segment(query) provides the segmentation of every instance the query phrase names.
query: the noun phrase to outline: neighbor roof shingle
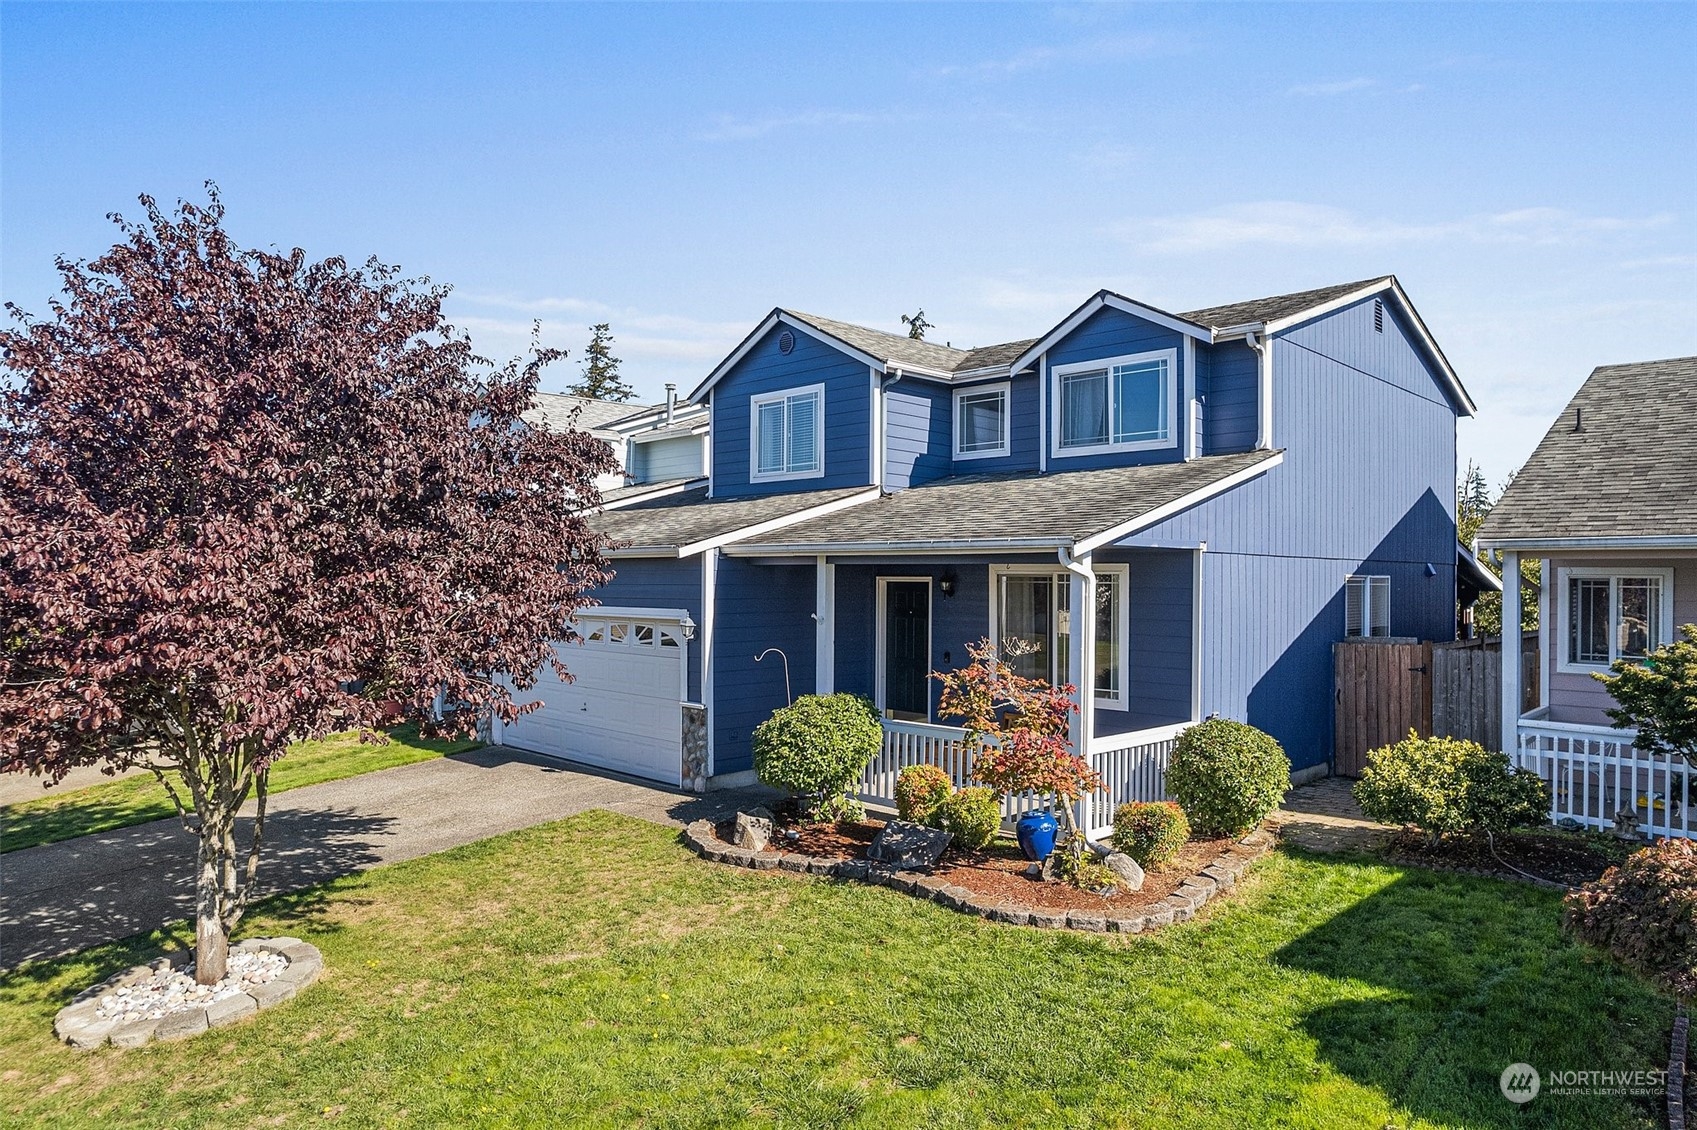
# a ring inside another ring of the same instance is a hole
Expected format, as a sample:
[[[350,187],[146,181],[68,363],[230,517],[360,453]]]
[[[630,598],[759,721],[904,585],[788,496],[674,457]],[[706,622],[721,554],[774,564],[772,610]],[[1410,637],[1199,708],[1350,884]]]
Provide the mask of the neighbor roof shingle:
[[[1493,544],[1574,538],[1697,536],[1697,356],[1597,367],[1565,408],[1485,520],[1479,539]]]
[[[709,500],[705,486],[594,514],[588,520],[592,528],[628,549],[675,549],[872,490],[870,487],[856,487]]]
[[[826,552],[833,545],[847,543],[919,549],[930,545],[966,541],[988,543],[1068,545],[1121,524],[1272,458],[1277,452],[1264,450],[1178,462],[1035,475],[1029,472],[961,476],[921,485],[743,542],[742,546],[780,546],[800,552]]]
[[[594,432],[605,430],[607,426],[641,412],[651,410],[651,406],[595,399],[566,394],[536,393],[532,407],[520,415],[525,421],[550,431],[560,431],[574,426],[579,430]]]
[[[1300,312],[1369,286],[1389,280],[1394,276],[1385,275],[1374,278],[1298,292],[1255,299],[1180,313],[1181,318],[1215,329],[1274,320]]]

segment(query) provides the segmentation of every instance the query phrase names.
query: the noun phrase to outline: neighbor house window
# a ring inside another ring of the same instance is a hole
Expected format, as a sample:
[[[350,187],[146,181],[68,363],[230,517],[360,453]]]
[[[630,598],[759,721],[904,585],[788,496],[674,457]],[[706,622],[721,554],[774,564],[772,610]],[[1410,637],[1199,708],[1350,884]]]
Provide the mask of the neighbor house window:
[[[1169,350],[1088,363],[1058,366],[1053,369],[1055,400],[1056,455],[1174,446],[1173,419],[1176,396],[1176,353]]]
[[[1009,447],[1009,384],[972,387],[956,391],[954,396],[955,412],[955,457],[962,459],[982,458],[1007,454]]]
[[[752,428],[752,479],[762,481],[816,477],[823,474],[822,446],[824,385],[751,397]]]
[[[1562,667],[1602,669],[1618,660],[1643,660],[1655,649],[1670,640],[1672,570],[1642,570],[1615,572],[1604,569],[1562,569],[1558,598],[1561,602]]]
[[[1004,656],[1012,670],[1025,677],[1044,679],[1057,686],[1074,681],[1070,668],[1070,640],[1072,629],[1070,573],[1063,571],[1022,571],[1000,571],[995,591],[994,636],[997,640],[1020,640],[1026,645],[1022,654]],[[1123,567],[1096,571],[1096,601],[1090,624],[1093,635],[1092,684],[1098,704],[1122,710],[1126,704],[1124,666],[1127,627],[1125,591],[1127,572]]]
[[[1351,576],[1346,579],[1345,594],[1345,638],[1390,637],[1390,608],[1389,604],[1390,580],[1389,576]]]

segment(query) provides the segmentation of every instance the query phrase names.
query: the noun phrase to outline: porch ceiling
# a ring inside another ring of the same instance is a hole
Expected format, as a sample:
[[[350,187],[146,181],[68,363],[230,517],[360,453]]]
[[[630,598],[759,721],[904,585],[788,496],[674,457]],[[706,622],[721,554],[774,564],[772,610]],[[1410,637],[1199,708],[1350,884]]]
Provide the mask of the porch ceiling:
[[[1038,474],[1030,472],[960,476],[910,488],[866,504],[797,523],[769,536],[752,537],[737,544],[736,554],[825,553],[855,548],[919,551],[946,549],[1090,548],[1089,542],[1128,526],[1118,536],[1197,503],[1275,466],[1281,451],[1255,451],[1172,463]]]

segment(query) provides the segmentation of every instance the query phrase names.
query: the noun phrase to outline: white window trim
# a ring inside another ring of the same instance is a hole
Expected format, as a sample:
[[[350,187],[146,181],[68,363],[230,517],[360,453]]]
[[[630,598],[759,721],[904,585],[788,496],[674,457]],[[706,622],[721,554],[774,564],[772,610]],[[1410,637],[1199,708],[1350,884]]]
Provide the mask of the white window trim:
[[[1619,581],[1623,578],[1656,577],[1661,583],[1658,635],[1664,643],[1673,640],[1673,585],[1674,571],[1671,567],[1589,566],[1558,569],[1556,591],[1552,597],[1557,613],[1557,632],[1554,642],[1557,653],[1557,672],[1569,674],[1607,673],[1617,658],[1618,633]],[[1568,657],[1570,640],[1571,606],[1568,594],[1570,578],[1607,578],[1610,582],[1609,607],[1609,635],[1610,661],[1604,664],[1571,662]]]
[[[790,481],[824,477],[825,459],[824,409],[825,384],[817,384],[752,395],[750,399],[750,427],[749,440],[750,482],[767,482]],[[760,442],[759,427],[760,408],[764,405],[810,394],[817,394],[815,413],[815,431],[817,447],[817,468],[802,471],[760,472],[759,467]]]
[[[933,578],[928,576],[891,575],[876,577],[875,682],[874,703],[882,720],[899,721],[889,717],[886,702],[888,584],[892,582],[924,583],[928,588],[927,607],[927,667],[935,645],[934,627],[935,607]],[[927,688],[925,724],[934,720],[931,705],[932,696]]]
[[[1130,606],[1129,565],[1125,564],[1097,565],[1091,571],[1098,577],[1113,575],[1119,588],[1119,617],[1115,627],[1118,645],[1119,665],[1119,690],[1116,696],[1104,696],[1094,692],[1094,616],[1092,622],[1091,646],[1085,652],[1092,657],[1091,688],[1097,708],[1123,712],[1129,708],[1130,694]],[[989,638],[998,647],[1001,639],[1000,606],[1001,578],[1009,576],[1048,576],[1056,585],[1069,585],[1072,574],[1069,570],[1026,565],[991,565],[990,569],[989,600]],[[1056,652],[1056,643],[1051,640],[1051,653]]]
[[[1051,413],[1050,456],[1057,459],[1107,453],[1176,448],[1179,444],[1179,422],[1177,418],[1178,352],[1175,348],[1052,366],[1049,369]],[[1082,446],[1062,446],[1064,413],[1062,386],[1066,376],[1099,371],[1109,372],[1109,418],[1113,413],[1113,384],[1110,371],[1116,366],[1140,364],[1152,361],[1166,361],[1166,378],[1163,392],[1166,409],[1167,435],[1164,439],[1112,442]]]
[[[1385,574],[1350,574],[1345,577],[1344,639],[1393,639],[1390,617],[1392,578]],[[1349,635],[1348,628],[1347,595],[1349,584],[1354,581],[1363,581],[1363,626],[1366,630],[1362,635]],[[1386,634],[1382,636],[1372,635],[1372,583],[1375,579],[1385,581],[1385,613]]]
[[[1011,411],[1011,382],[1004,381],[964,387],[954,390],[952,408],[953,457],[956,461],[977,459],[1006,457],[1010,451]],[[963,399],[970,396],[980,396],[991,393],[1000,393],[1002,400],[1002,406],[999,441],[997,448],[964,453],[961,448],[961,404]]]

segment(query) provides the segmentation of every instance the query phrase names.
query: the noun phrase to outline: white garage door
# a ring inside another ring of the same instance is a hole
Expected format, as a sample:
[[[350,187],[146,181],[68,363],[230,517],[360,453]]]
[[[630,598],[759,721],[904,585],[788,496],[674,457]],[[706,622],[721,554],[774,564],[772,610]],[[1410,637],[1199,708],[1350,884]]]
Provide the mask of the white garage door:
[[[545,705],[503,729],[503,744],[677,785],[681,782],[682,704],[686,687],[686,643],[681,622],[687,617],[683,610],[598,608],[578,615],[577,624],[583,642],[560,644],[556,650],[574,680],[565,684],[545,665],[534,687],[515,696],[521,702],[541,700]]]

